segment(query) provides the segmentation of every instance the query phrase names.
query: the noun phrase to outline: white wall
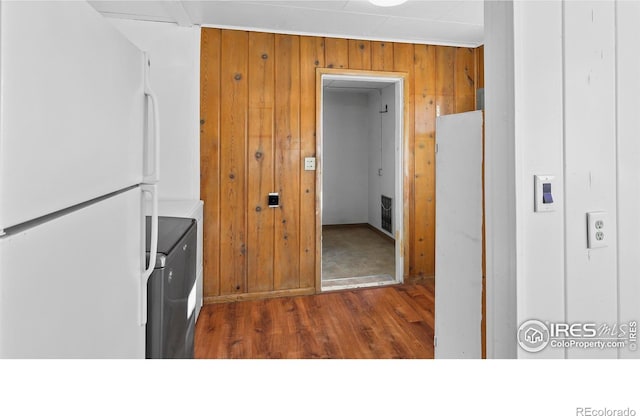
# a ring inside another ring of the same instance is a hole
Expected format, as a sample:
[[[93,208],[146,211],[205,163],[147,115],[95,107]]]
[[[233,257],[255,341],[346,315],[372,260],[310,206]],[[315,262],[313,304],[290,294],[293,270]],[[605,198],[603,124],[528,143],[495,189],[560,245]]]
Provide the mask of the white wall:
[[[381,90],[325,90],[324,100],[323,155],[323,224],[345,224],[368,223],[385,233],[393,237],[396,225],[394,217],[392,225],[394,232],[389,233],[381,228],[381,193],[395,200],[395,85],[393,84]],[[379,113],[386,103],[389,113]],[[382,175],[377,174],[382,168]]]
[[[367,149],[369,142],[368,136],[369,130],[368,97],[367,93],[359,93],[330,90],[325,90],[324,94],[323,157],[323,209],[322,220],[323,224],[345,224],[366,223],[368,219],[368,154]]]
[[[382,144],[381,140],[382,134],[382,116],[379,112],[383,108],[381,92],[378,90],[373,90],[369,92],[368,111],[370,117],[368,154],[369,158],[368,181],[368,223],[381,231],[381,190],[382,178],[378,173],[378,169],[382,168],[381,154],[382,148]],[[394,195],[386,195],[391,197]]]
[[[565,350],[548,348],[532,355],[518,348],[515,342],[517,324],[529,319],[554,322],[589,322],[614,324],[640,319],[639,293],[640,247],[638,213],[640,209],[639,124],[638,119],[640,84],[637,78],[640,63],[635,44],[640,35],[640,6],[632,2],[489,2],[485,2],[486,146],[487,279],[488,351],[489,357],[582,358],[640,357],[638,352],[611,349]],[[556,176],[556,212],[533,213],[533,174],[548,174]],[[587,249],[585,213],[600,210],[608,212],[607,248]]]
[[[109,21],[142,50],[149,52],[152,64],[151,73],[151,85],[157,95],[161,114],[160,125],[161,144],[159,198],[164,199],[200,199],[199,156],[199,136],[200,34],[200,27],[182,27],[169,23],[116,19],[109,18]]]
[[[562,21],[559,12],[562,7],[561,2],[547,2],[537,5],[532,2],[514,3],[515,28],[514,75],[516,97],[515,106],[515,134],[519,139],[515,142],[517,230],[517,314],[516,325],[532,318],[550,322],[565,321],[564,249],[565,231],[564,227],[563,168],[562,48],[561,33]],[[534,213],[533,178],[537,174],[555,175],[555,212]],[[518,348],[518,357],[528,356],[550,358],[563,358],[564,350],[548,348],[532,355]],[[549,29],[540,34],[540,24]]]
[[[395,83],[380,90],[375,90],[369,93],[369,113],[370,117],[369,138],[369,192],[368,223],[391,237],[395,236],[396,224],[395,214],[392,223],[392,234],[381,228],[381,195],[391,197],[395,206],[395,109],[396,105],[395,94]],[[387,104],[388,113],[379,113],[384,109]],[[378,174],[378,169],[382,169],[382,176]]]
[[[516,204],[514,121],[513,19],[513,3],[506,1],[485,1],[484,17],[485,21],[485,199],[486,262],[486,293],[487,303],[486,338],[488,358],[514,358],[517,354],[517,348],[514,341],[516,332]]]
[[[640,141],[638,137],[640,130],[640,118],[637,113],[640,107],[640,56],[638,49],[640,10],[640,2],[618,2],[616,16],[617,26],[616,34],[618,63],[617,68],[617,175],[618,263],[618,321],[623,322],[640,319],[640,303],[638,298],[640,293],[640,220],[640,170],[638,166],[640,159]],[[620,358],[640,358],[640,353],[624,350],[620,352]]]

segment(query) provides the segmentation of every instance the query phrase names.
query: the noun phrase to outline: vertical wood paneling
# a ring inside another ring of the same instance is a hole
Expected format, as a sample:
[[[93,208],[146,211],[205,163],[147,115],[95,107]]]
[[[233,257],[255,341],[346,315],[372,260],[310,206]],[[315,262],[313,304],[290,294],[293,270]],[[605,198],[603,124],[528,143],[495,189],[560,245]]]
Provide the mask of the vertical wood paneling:
[[[371,69],[375,71],[393,71],[394,66],[393,43],[389,42],[383,42],[371,41]]]
[[[429,276],[434,274],[435,270],[435,120],[436,116],[435,97],[435,82],[436,78],[435,63],[436,47],[428,45],[415,45],[415,52],[415,180],[415,204],[421,209],[416,209],[413,223],[415,231],[413,243],[415,256],[414,263],[414,276]]]
[[[475,109],[475,78],[476,74],[475,61],[475,54],[474,49],[468,48],[455,48],[454,88],[455,103],[454,104],[454,112],[457,113],[472,111]]]
[[[403,72],[408,73],[408,84],[407,88],[408,94],[407,122],[408,130],[407,132],[409,145],[408,155],[405,155],[405,160],[408,165],[406,169],[410,184],[409,189],[405,189],[405,197],[407,201],[415,201],[415,184],[413,179],[415,172],[414,160],[413,156],[415,151],[414,146],[415,115],[414,106],[415,99],[414,72],[414,44],[406,44],[396,43],[394,46],[394,71]],[[414,276],[414,269],[415,265],[412,260],[415,258],[413,242],[415,238],[415,231],[412,225],[404,236],[404,258],[405,264],[404,271],[405,277]],[[410,224],[415,216],[415,203],[409,202],[407,207],[405,207],[405,218],[409,218]]]
[[[476,84],[482,85],[482,54],[473,50],[432,46],[283,35],[213,29],[202,29],[201,94],[201,195],[205,202],[205,263],[204,296],[230,299],[260,293],[283,290],[297,293],[315,287],[316,238],[315,209],[315,171],[303,171],[302,160],[308,156],[315,156],[316,146],[315,69],[328,67],[403,72],[409,74],[407,118],[408,152],[405,157],[409,185],[405,191],[405,214],[409,223],[404,243],[405,278],[434,275],[435,238],[432,231],[435,221],[434,174],[434,122],[437,105],[441,114],[473,109]],[[266,208],[266,194],[272,191],[280,192],[281,208],[273,209]]]
[[[349,62],[349,42],[347,39],[327,38],[325,40],[325,62],[327,68],[348,68]]]
[[[276,271],[274,278],[274,289],[280,290],[300,287],[299,265],[300,246],[299,237],[300,213],[300,174],[301,170],[300,121],[300,41],[298,36],[284,35],[276,35],[275,42],[276,67],[275,75],[275,184],[280,196],[280,207],[276,209],[275,220],[274,267]]]
[[[249,88],[248,153],[247,157],[248,169],[247,245],[248,292],[261,292],[273,290],[273,271],[274,211],[267,206],[267,194],[274,191],[274,146],[273,137],[274,97],[274,34],[249,32]]]
[[[246,181],[246,155],[248,96],[248,33],[239,31],[222,31],[221,44],[221,113],[221,145],[220,158],[221,182],[220,186],[221,208],[220,256],[222,260],[220,266],[221,294],[240,293],[246,291],[246,200],[247,196]]]
[[[454,96],[455,90],[455,73],[454,75],[456,47],[437,47],[436,52],[436,103],[438,115],[454,114],[455,110],[455,100]]]
[[[203,297],[219,296],[220,281],[219,264],[219,254],[220,214],[219,210],[220,170],[219,160],[220,140],[220,36],[220,30],[215,29],[201,31],[201,68],[200,75],[201,101],[200,170],[201,198],[207,202],[204,206],[203,245],[203,252],[207,254],[203,256]]]
[[[301,146],[301,157],[316,157],[316,151],[316,68],[324,67],[324,38],[304,36],[300,38],[300,75],[301,101],[300,124]],[[300,287],[313,287],[315,283],[315,244],[316,240],[315,207],[316,188],[315,190],[316,171],[301,171],[300,208]]]
[[[370,70],[372,65],[371,58],[371,50],[370,41],[360,40],[349,40],[349,52],[348,56],[349,62],[349,69]]]

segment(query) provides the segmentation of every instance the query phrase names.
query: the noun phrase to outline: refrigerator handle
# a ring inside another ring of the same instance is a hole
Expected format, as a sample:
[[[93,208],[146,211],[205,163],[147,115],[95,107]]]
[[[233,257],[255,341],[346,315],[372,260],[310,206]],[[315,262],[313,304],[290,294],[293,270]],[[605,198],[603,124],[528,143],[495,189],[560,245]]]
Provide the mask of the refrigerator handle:
[[[145,51],[144,56],[144,63],[145,67],[144,76],[144,92],[151,102],[153,110],[153,134],[150,141],[148,149],[153,148],[153,166],[150,173],[145,172],[143,183],[157,183],[159,180],[160,156],[160,123],[159,110],[157,97],[150,85],[150,60],[149,56]]]
[[[143,184],[141,186],[143,194],[147,194],[151,196],[152,205],[151,222],[151,234],[149,256],[149,262],[147,267],[142,274],[141,279],[141,307],[139,317],[139,322],[141,326],[146,324],[147,320],[147,282],[155,267],[157,255],[158,237],[158,201],[157,184]]]

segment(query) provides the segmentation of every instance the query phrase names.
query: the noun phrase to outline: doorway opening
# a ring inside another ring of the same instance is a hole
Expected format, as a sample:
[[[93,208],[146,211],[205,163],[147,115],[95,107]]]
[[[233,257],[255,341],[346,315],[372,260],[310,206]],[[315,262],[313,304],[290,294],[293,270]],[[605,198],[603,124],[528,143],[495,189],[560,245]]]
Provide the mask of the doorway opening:
[[[405,113],[405,74],[318,69],[318,92],[317,182],[318,226],[317,287],[324,291],[403,283],[404,270],[405,200]]]

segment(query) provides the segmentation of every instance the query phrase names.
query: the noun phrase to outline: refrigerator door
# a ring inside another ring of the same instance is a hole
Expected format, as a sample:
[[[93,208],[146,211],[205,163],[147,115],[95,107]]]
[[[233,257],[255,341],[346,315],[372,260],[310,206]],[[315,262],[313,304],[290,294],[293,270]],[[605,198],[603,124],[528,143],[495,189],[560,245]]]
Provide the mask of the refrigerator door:
[[[142,298],[140,278],[144,265],[144,233],[142,192],[139,186],[16,233],[0,238],[0,358],[145,358],[145,326],[138,324]]]
[[[0,74],[1,78],[0,139],[0,233],[7,228],[142,182],[146,108],[143,54],[86,2],[0,2]]]

